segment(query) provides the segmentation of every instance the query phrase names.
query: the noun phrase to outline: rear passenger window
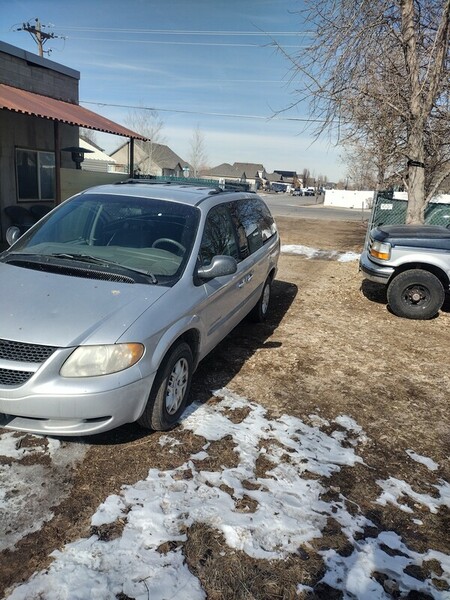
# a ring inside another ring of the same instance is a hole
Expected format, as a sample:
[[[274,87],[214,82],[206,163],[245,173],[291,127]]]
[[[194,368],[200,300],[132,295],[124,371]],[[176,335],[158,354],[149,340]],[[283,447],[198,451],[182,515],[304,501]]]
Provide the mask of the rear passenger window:
[[[238,233],[239,250],[242,257],[244,258],[257,251],[268,240],[276,233],[276,229],[274,221],[269,210],[262,200],[258,197],[253,197],[230,203],[230,210],[234,224]]]
[[[200,251],[200,261],[202,266],[206,266],[210,264],[213,257],[219,255],[231,256],[237,260],[239,259],[239,255],[233,226],[228,209],[225,205],[213,208],[209,213],[205,225]]]

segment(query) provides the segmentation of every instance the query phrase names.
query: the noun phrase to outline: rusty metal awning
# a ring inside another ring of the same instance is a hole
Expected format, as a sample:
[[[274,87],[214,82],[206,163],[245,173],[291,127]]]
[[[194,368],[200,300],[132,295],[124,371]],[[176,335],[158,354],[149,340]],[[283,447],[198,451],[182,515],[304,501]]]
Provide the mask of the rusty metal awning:
[[[76,104],[54,99],[49,97],[6,85],[0,83],[0,108],[23,114],[65,123],[72,125],[86,128],[135,139],[147,141],[147,138],[100,115]]]

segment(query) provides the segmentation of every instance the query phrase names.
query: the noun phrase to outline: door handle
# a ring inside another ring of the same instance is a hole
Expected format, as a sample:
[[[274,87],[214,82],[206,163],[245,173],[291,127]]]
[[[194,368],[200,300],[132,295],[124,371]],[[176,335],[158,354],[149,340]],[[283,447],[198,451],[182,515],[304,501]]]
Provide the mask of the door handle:
[[[252,272],[250,273],[249,273],[237,284],[238,288],[242,288],[246,283],[250,282],[253,277],[254,273]]]

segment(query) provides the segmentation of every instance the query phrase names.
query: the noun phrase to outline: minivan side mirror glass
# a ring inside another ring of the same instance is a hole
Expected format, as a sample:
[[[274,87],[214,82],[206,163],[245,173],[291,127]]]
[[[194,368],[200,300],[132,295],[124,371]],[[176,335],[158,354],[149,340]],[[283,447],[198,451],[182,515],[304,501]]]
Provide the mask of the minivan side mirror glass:
[[[224,255],[213,256],[211,263],[208,265],[199,267],[197,271],[197,277],[202,280],[207,280],[232,274],[237,271],[237,262],[233,257]]]

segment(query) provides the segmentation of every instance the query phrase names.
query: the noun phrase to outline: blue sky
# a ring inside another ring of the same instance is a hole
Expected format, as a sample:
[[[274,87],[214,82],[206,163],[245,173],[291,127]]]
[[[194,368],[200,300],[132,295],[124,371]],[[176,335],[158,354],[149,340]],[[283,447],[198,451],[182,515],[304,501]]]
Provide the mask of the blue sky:
[[[273,118],[276,112],[287,108],[295,98],[294,90],[301,82],[290,83],[290,63],[269,45],[274,38],[293,53],[299,52],[308,41],[307,27],[297,12],[302,5],[296,0],[79,0],[65,3],[58,0],[0,0],[0,40],[36,53],[37,45],[27,32],[14,31],[24,23],[39,18],[46,31],[65,38],[50,40],[43,47],[53,51],[45,57],[81,72],[79,104],[125,125],[131,106],[155,107],[164,124],[162,134],[167,144],[184,159],[188,160],[194,130],[198,127],[202,133],[209,165],[215,166],[223,162],[261,162],[268,171],[279,169],[302,171],[306,167],[315,175],[324,175],[335,181],[345,177],[345,168],[340,159],[340,150],[331,145],[327,139],[316,142],[303,130],[304,123],[287,118],[308,118],[307,107],[299,107]],[[122,138],[98,137],[99,144],[110,150],[121,144]]]

